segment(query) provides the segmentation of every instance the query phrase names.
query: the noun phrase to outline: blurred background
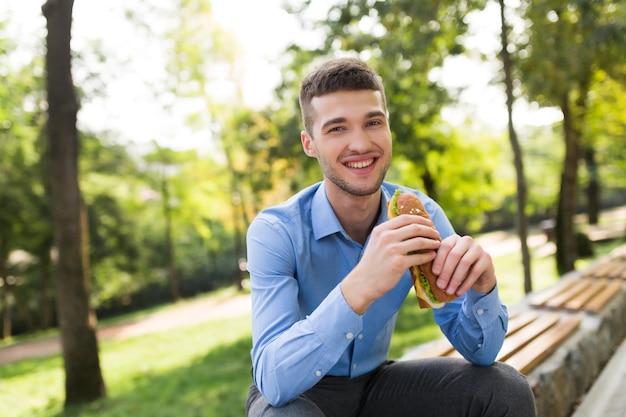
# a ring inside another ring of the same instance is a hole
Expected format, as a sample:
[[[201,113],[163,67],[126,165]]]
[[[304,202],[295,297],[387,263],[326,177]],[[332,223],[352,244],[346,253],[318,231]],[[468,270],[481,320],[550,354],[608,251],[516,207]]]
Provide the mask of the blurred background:
[[[101,316],[201,293],[245,280],[245,232],[253,216],[265,206],[283,201],[293,192],[321,178],[315,162],[300,151],[297,87],[301,76],[324,57],[346,55],[362,57],[381,74],[386,85],[395,143],[393,166],[387,179],[425,190],[442,204],[460,234],[515,228],[518,182],[509,133],[499,4],[492,1],[447,2],[375,1],[296,1],[192,0],[128,1],[114,0],[105,2],[75,1],[71,37],[73,79],[80,102],[77,123],[80,133],[79,182],[88,214],[91,303]],[[626,204],[626,121],[624,11],[618,2],[561,2],[530,8],[530,2],[506,2],[505,16],[510,27],[506,49],[512,58],[512,122],[520,145],[527,196],[525,212],[532,223],[556,219],[569,140],[563,111],[572,113],[568,123],[577,139],[575,212],[588,213]],[[17,333],[54,325],[52,277],[55,258],[46,180],[46,122],[45,50],[46,24],[39,1],[4,2],[0,11],[0,220],[4,326]],[[165,284],[170,274],[177,275],[178,295]]]
[[[230,286],[245,288],[245,233],[250,222],[263,207],[281,202],[298,190],[322,178],[316,163],[300,151],[300,124],[297,94],[300,77],[328,56],[356,56],[367,62],[384,77],[394,138],[394,160],[387,179],[424,190],[443,206],[459,234],[518,229],[523,224],[544,228],[557,245],[554,268],[563,273],[571,269],[589,237],[578,224],[596,225],[601,211],[626,205],[626,13],[620,1],[491,1],[327,0],[310,2],[291,0],[111,0],[99,2],[75,1],[71,31],[72,77],[79,103],[77,125],[79,134],[78,179],[87,215],[90,304],[101,319]],[[49,190],[50,172],[47,156],[46,23],[39,0],[7,1],[0,5],[0,296],[3,338],[57,326],[54,279],[58,250],[54,242]],[[577,236],[578,252],[558,257],[559,237]],[[624,237],[626,228],[620,223],[611,233]]]

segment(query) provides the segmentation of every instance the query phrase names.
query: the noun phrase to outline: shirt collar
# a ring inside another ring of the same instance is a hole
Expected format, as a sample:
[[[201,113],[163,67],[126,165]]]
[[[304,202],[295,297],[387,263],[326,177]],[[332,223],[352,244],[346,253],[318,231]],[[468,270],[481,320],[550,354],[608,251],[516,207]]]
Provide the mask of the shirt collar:
[[[338,220],[326,195],[325,184],[323,180],[314,195],[311,206],[311,212],[313,231],[316,241],[330,235],[339,232],[346,234]]]
[[[311,206],[311,214],[313,231],[315,239],[318,240],[335,233],[339,232],[343,234],[346,239],[350,239],[338,220],[326,195],[325,184],[323,180],[314,195]],[[382,186],[381,211],[376,224],[379,224],[387,220],[387,204],[393,193],[390,193],[386,186]]]

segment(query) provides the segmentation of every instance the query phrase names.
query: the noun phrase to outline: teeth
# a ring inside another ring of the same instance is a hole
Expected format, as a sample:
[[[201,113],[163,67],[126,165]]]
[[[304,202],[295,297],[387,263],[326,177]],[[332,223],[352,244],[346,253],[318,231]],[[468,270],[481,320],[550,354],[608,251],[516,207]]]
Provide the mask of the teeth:
[[[355,168],[359,169],[361,168],[365,168],[369,166],[373,163],[374,159],[370,159],[370,160],[358,162],[350,163],[345,164],[350,168]]]

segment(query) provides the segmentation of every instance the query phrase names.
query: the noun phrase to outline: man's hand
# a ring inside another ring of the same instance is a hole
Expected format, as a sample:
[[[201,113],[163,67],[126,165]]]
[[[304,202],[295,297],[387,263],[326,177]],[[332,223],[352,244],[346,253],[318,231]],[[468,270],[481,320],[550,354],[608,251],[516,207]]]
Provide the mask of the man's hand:
[[[400,215],[375,227],[371,233],[367,247],[359,263],[341,283],[341,289],[345,299],[354,311],[359,314],[363,314],[372,303],[395,287],[409,267],[425,263],[434,259],[436,252],[440,247],[439,234],[432,226],[431,221],[420,216],[410,215]]]
[[[477,243],[469,236],[452,235],[443,240],[433,261],[432,269],[434,274],[438,275],[437,286],[449,294],[455,294],[461,296],[471,288],[480,293],[489,293],[496,286],[496,278],[491,256]]]

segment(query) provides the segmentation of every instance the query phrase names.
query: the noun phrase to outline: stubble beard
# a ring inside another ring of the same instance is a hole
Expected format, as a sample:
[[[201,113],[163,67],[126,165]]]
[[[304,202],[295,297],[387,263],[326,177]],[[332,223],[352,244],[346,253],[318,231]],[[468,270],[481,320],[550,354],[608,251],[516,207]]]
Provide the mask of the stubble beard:
[[[374,183],[363,187],[358,187],[341,177],[331,166],[327,161],[318,158],[324,176],[336,186],[347,194],[358,197],[367,196],[374,194],[379,190],[384,179],[387,171],[390,165],[389,161],[385,162],[383,169],[379,171],[379,174]],[[381,159],[378,160],[380,163]]]

